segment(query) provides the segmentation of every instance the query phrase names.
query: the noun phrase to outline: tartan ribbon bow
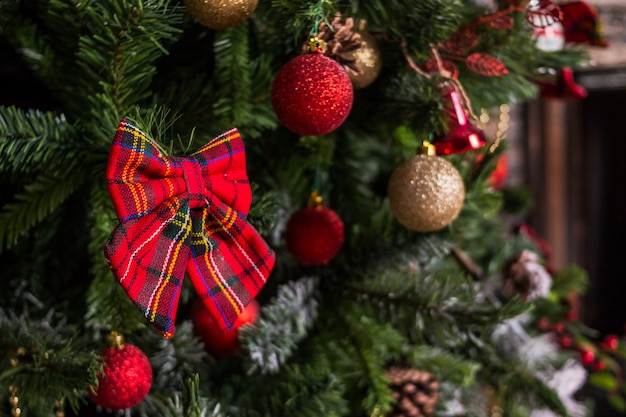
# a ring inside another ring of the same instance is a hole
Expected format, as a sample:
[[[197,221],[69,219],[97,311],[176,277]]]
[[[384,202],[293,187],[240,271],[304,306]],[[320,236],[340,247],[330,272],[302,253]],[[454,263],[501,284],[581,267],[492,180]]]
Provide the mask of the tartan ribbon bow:
[[[263,286],[274,264],[274,255],[260,235],[246,220],[251,203],[252,195],[246,172],[245,152],[243,142],[237,130],[233,129],[215,138],[189,157],[181,158],[164,155],[155,143],[136,127],[122,119],[113,141],[106,173],[107,184],[120,223],[113,231],[105,245],[105,255],[114,274],[130,298],[153,326],[165,337],[172,337],[179,298],[185,272],[187,272],[197,293],[222,329],[230,329],[238,316]]]

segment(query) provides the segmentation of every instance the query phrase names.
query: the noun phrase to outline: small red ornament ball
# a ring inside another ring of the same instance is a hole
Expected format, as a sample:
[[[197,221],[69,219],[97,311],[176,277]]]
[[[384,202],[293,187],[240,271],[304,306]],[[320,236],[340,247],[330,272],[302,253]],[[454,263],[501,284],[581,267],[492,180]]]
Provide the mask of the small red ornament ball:
[[[239,335],[239,328],[244,325],[254,323],[260,312],[260,308],[258,303],[254,298],[242,312],[235,322],[232,328],[224,331],[220,330],[218,324],[200,299],[196,299],[192,305],[191,318],[196,333],[204,343],[207,350],[211,353],[218,356],[232,356],[239,352],[240,348]]]
[[[343,243],[344,237],[343,222],[334,211],[324,206],[318,207],[308,207],[301,209],[292,215],[286,226],[286,240],[287,248],[300,262],[310,265],[321,265],[326,264],[337,255]]]
[[[106,409],[120,410],[136,406],[144,399],[150,390],[153,377],[152,369],[147,357],[137,346],[123,343],[119,346],[106,348],[102,355],[104,366],[102,373],[98,377],[98,386],[95,392],[89,390],[89,395],[94,403]]]
[[[353,87],[348,75],[342,66],[335,61],[325,56],[320,52],[312,52],[292,59],[279,70],[273,82],[271,96],[273,109],[281,123],[290,130],[300,135],[309,135],[313,136],[326,134],[338,128],[346,119],[351,109],[353,101]]]

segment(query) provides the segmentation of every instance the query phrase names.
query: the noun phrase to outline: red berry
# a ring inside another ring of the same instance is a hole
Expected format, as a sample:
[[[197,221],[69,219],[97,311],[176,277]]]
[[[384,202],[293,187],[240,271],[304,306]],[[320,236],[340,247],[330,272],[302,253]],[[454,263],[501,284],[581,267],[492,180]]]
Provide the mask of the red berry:
[[[577,316],[575,311],[573,310],[569,310],[566,315],[565,319],[569,322],[572,322],[576,320]]]
[[[601,371],[605,368],[605,364],[603,361],[599,360],[595,362],[593,368],[596,371]]]
[[[552,325],[550,321],[547,317],[541,317],[538,323],[539,328],[542,330],[547,331],[551,329]]]
[[[564,330],[564,324],[562,323],[556,323],[554,326],[554,330],[558,333],[562,333]]]
[[[607,350],[616,350],[619,344],[619,340],[616,335],[609,334],[611,335],[606,335],[604,339],[604,343],[606,346]]]
[[[560,345],[564,348],[568,348],[572,346],[573,344],[573,342],[571,338],[567,336],[561,336],[559,340]]]
[[[588,366],[592,365],[593,364],[595,360],[595,356],[594,352],[589,349],[586,348],[580,351],[580,358],[583,365]]]
[[[199,298],[192,305],[191,317],[194,327],[196,333],[203,341],[207,350],[214,355],[223,356],[231,356],[239,352],[240,347],[239,338],[239,328],[246,324],[250,324],[255,321],[260,311],[259,303],[253,299],[243,311],[236,321],[231,329],[223,331],[219,329],[219,325]]]

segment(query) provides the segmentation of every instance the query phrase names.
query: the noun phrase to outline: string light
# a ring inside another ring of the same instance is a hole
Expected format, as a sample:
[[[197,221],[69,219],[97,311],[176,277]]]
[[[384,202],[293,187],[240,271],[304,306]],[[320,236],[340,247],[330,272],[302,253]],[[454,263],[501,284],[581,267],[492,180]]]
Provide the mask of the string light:
[[[482,108],[477,124],[480,129],[487,131],[492,131],[495,127],[495,138],[490,148],[490,152],[494,152],[499,145],[501,140],[505,138],[509,128],[511,116],[510,115],[511,106],[507,104],[503,104],[493,110]],[[498,112],[498,119],[497,124],[494,125],[495,121],[493,120],[492,112]]]

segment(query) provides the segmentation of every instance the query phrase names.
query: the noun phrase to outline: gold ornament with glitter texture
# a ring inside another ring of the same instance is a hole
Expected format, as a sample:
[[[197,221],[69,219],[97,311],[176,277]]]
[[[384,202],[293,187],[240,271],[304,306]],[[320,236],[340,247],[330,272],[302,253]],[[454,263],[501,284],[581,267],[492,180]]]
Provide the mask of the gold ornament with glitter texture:
[[[189,14],[199,23],[209,28],[220,30],[235,27],[250,17],[256,8],[259,0],[183,0]]]
[[[421,232],[429,232],[438,230],[447,226],[457,217],[463,206],[465,195],[465,189],[462,178],[458,171],[451,163],[440,157],[420,154],[406,161],[396,168],[392,174],[388,186],[388,198],[390,207],[397,220],[409,229]]]
[[[351,52],[351,56],[355,59],[356,65],[360,72],[349,71],[348,74],[352,83],[355,88],[363,88],[371,84],[379,76],[382,66],[382,59],[380,50],[376,40],[370,33],[363,29],[359,29],[356,33],[360,34],[362,43],[360,47]]]

